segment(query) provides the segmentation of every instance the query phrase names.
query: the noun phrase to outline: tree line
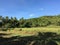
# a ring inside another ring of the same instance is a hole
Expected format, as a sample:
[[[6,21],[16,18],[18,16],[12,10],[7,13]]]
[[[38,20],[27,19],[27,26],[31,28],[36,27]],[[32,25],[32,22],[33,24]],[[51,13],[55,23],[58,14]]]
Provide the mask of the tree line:
[[[45,27],[51,25],[53,25],[60,26],[60,15],[56,15],[58,16],[43,16],[36,18],[24,19],[23,17],[18,20],[16,17],[11,17],[10,19],[7,15],[6,17],[0,16],[0,27],[9,28],[18,28],[31,27]]]

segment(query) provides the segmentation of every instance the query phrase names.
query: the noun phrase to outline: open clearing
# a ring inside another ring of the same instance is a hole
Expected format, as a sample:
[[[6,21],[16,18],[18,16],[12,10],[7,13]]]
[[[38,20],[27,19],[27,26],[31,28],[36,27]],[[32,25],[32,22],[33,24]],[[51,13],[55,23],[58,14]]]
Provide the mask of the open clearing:
[[[0,33],[4,34],[8,34],[9,35],[4,35],[1,37],[8,38],[15,36],[21,36],[21,37],[25,36],[29,36],[36,35],[34,36],[38,35],[38,32],[54,32],[58,34],[60,34],[60,27],[55,28],[57,27],[37,27],[35,28],[13,28],[15,29],[11,28],[10,30],[4,31],[0,31]],[[57,45],[60,45],[60,42],[56,42],[59,44]]]
[[[3,33],[10,34],[12,35],[7,35],[2,37],[6,37],[17,36],[26,36],[37,35],[39,31],[40,32],[54,32],[58,34],[60,34],[60,28],[58,27],[59,28],[53,27],[38,27],[34,28],[18,28],[11,29],[7,31],[0,31],[0,33]],[[21,29],[21,31],[19,30]]]

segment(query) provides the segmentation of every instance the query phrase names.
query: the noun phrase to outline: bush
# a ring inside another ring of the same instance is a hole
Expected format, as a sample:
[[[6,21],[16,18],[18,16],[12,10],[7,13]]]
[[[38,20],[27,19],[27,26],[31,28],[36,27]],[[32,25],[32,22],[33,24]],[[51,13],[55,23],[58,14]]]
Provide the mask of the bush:
[[[0,30],[5,31],[9,30],[7,29],[9,28],[3,28]]]
[[[22,29],[18,30],[21,31],[22,31]]]

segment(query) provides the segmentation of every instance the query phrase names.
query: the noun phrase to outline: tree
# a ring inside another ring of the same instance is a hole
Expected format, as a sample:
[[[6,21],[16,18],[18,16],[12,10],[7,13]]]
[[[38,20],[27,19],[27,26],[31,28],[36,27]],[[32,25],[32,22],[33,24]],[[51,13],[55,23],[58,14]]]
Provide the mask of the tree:
[[[24,27],[31,27],[32,23],[30,21],[26,21],[24,24]]]
[[[2,27],[2,20],[0,20],[0,27]]]
[[[22,17],[19,21],[20,26],[18,27],[24,27],[25,19]]]

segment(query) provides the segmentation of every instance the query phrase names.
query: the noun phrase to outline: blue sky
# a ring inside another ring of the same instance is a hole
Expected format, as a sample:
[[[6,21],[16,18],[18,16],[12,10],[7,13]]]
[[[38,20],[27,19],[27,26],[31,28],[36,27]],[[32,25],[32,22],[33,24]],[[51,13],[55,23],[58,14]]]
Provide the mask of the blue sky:
[[[27,18],[32,18],[41,16],[46,15],[53,15],[60,14],[60,0],[0,0],[0,15],[5,16],[7,16],[12,17],[10,16],[15,17],[19,18],[18,19],[22,17]]]

